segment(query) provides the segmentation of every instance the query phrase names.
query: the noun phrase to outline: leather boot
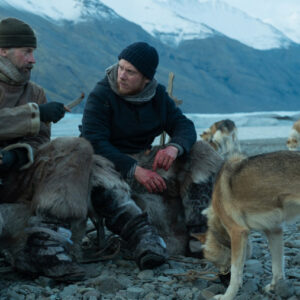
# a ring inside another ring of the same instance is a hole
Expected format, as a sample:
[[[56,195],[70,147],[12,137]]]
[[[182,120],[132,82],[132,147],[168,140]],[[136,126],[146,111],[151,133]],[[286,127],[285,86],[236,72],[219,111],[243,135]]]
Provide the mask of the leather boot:
[[[166,247],[164,240],[160,237],[155,229],[149,222],[147,214],[143,213],[126,223],[120,235],[126,243],[126,248],[133,253],[136,262],[141,270],[148,269],[152,269],[165,263],[168,257]]]
[[[153,226],[150,223],[146,214],[143,214],[141,210],[131,198],[126,197],[123,199],[118,198],[118,194],[113,191],[108,191],[101,187],[97,187],[92,192],[92,200],[93,206],[98,215],[105,218],[106,227],[112,232],[120,236],[123,240],[126,247],[133,255],[140,269],[144,269],[153,268],[162,264],[166,261],[167,257],[166,245],[162,238],[157,233]]]

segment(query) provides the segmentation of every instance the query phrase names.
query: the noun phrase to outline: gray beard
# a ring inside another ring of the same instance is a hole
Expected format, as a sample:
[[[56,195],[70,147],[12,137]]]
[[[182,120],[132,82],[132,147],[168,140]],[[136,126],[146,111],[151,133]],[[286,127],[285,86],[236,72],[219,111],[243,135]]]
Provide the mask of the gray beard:
[[[31,70],[29,71],[25,71],[18,69],[21,77],[25,82],[28,82],[30,80],[31,74]]]
[[[1,56],[0,57],[0,80],[5,82],[11,85],[23,85],[27,84],[30,79],[31,73],[32,72],[25,72],[21,70],[18,69],[8,58]]]

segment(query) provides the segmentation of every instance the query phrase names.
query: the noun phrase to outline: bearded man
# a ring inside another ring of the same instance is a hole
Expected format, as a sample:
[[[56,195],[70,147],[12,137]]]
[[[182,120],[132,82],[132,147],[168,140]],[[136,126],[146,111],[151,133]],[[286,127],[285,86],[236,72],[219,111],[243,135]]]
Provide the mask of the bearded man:
[[[164,243],[149,223],[147,218],[131,199],[128,187],[114,171],[111,163],[105,158],[94,155],[92,147],[85,139],[72,137],[50,140],[51,122],[57,122],[64,116],[66,109],[62,103],[56,102],[47,103],[45,93],[41,87],[30,81],[31,71],[35,63],[34,52],[37,45],[36,35],[30,26],[22,21],[14,18],[7,18],[0,21],[0,225],[1,247],[11,253],[13,267],[23,272],[51,277],[57,280],[76,281],[84,276],[84,270],[76,261],[84,231],[89,208],[90,188],[102,189],[106,197],[96,199],[98,217],[106,217],[109,228],[115,233],[120,235],[129,245],[140,268],[152,268],[165,262],[167,257]],[[107,205],[106,199],[114,194],[114,205]]]

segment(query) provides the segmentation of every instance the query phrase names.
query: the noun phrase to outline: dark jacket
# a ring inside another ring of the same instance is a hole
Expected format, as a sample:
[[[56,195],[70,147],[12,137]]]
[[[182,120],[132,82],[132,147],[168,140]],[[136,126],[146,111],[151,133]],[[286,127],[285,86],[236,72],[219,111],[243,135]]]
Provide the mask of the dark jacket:
[[[98,83],[94,89],[88,97],[83,116],[82,129],[82,135],[92,143],[96,154],[100,154],[113,162],[117,170],[126,178],[129,172],[136,162],[135,160],[126,154],[132,154],[140,152],[151,148],[152,141],[164,131],[171,137],[170,143],[174,143],[179,145],[183,148],[184,153],[188,153],[196,140],[196,132],[193,123],[183,115],[180,109],[176,107],[174,101],[170,98],[162,85],[158,85],[155,96],[152,100],[142,104],[131,103],[123,99],[112,91],[108,82],[107,78]]]

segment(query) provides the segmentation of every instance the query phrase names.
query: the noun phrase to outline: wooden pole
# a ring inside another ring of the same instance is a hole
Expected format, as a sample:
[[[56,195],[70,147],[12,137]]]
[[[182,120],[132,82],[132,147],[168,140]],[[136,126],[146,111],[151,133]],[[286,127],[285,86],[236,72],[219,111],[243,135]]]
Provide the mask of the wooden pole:
[[[174,78],[175,76],[173,72],[170,72],[169,75],[167,90],[169,96],[172,98],[173,88],[173,84]],[[164,145],[165,144],[166,136],[166,132],[163,132],[160,137],[160,145]]]

